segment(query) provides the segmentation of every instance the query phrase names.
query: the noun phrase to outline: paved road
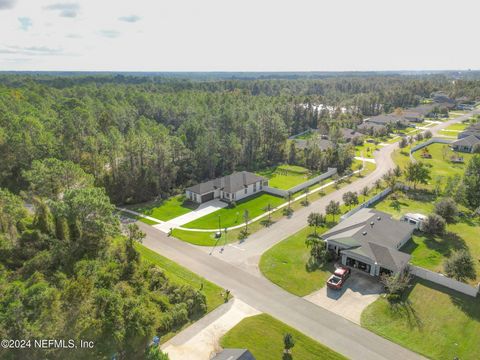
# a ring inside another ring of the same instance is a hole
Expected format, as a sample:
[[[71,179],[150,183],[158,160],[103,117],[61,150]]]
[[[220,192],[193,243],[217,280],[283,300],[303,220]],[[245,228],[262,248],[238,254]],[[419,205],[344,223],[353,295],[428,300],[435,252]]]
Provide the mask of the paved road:
[[[376,169],[371,173],[363,178],[356,179],[350,184],[313,202],[309,206],[296,211],[290,219],[284,218],[268,228],[263,229],[250,236],[246,240],[228,245],[222,249],[221,245],[214,248],[198,246],[202,250],[250,272],[259,276],[258,264],[261,256],[265,251],[286,238],[294,234],[306,226],[308,215],[312,212],[318,212],[325,213],[325,208],[330,201],[333,200],[343,203],[342,196],[346,191],[354,191],[358,193],[367,185],[370,189],[377,179],[381,179],[384,174],[390,169],[394,168],[395,165],[391,157],[392,152],[398,148],[398,143],[388,145],[375,152]],[[454,123],[468,119],[474,113],[480,113],[480,109],[476,111],[436,125],[428,129],[434,135],[442,129],[449,126]],[[311,198],[316,197],[314,194]]]
[[[347,320],[327,310],[289,293],[278,287],[259,275],[256,269],[260,255],[267,249],[305,226],[308,214],[312,211],[323,211],[326,204],[332,199],[339,200],[345,191],[358,191],[366,185],[371,186],[375,180],[381,178],[393,165],[390,154],[399,145],[393,144],[384,147],[375,154],[377,168],[371,174],[348,185],[342,189],[317,200],[308,207],[296,212],[291,219],[283,219],[272,226],[253,235],[242,244],[229,245],[222,254],[209,255],[209,248],[200,248],[167,236],[149,225],[138,223],[146,235],[143,245],[167,257],[224,288],[231,290],[234,296],[259,310],[269,314],[344,355],[352,359],[389,359],[394,360],[421,359],[421,356],[374,334]],[[468,114],[435,126],[430,129],[433,134],[455,122],[468,118],[472,114]]]
[[[302,298],[292,295],[273,284],[266,279],[254,275],[222,260],[208,254],[201,250],[187,243],[172,238],[168,238],[166,234],[146,224],[138,223],[141,228],[147,235],[144,241],[144,245],[180,264],[224,288],[231,290],[233,295],[258,310],[269,314],[333,349],[352,359],[393,360],[422,359],[420,356],[396,344],[376,335],[341,317]]]

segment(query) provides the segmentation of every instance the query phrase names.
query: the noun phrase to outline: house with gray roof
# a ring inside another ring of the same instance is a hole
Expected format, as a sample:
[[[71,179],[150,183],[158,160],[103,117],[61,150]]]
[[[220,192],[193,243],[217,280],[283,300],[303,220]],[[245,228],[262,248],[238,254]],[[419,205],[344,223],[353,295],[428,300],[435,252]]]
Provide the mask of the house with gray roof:
[[[295,144],[295,148],[303,150],[311,146],[317,146],[320,150],[325,151],[328,149],[333,148],[333,142],[329,140],[320,138],[313,138],[315,139],[310,139],[306,140],[302,139],[296,139],[294,140]]]
[[[215,356],[212,360],[255,360],[255,358],[251,352],[247,349],[225,349]]]
[[[412,236],[415,227],[407,222],[403,222],[393,219],[389,214],[369,208],[363,208],[320,236],[326,241],[328,249],[340,256],[343,265],[358,269],[368,273],[373,276],[378,276],[385,273],[397,273],[403,270],[409,263],[410,255],[399,250]]]
[[[477,138],[477,136],[473,134],[466,137],[460,138],[451,144],[452,149],[456,151],[472,153],[474,150],[476,145],[479,144],[480,146],[480,133],[479,133]]]
[[[396,127],[407,127],[409,124],[409,122],[401,116],[399,116],[392,114],[383,114],[371,117],[364,120],[364,123],[374,124],[386,126],[390,125]]]
[[[250,172],[245,171],[241,171],[222,177],[197,184],[186,189],[186,197],[190,200],[197,203],[203,203],[215,199],[220,199],[228,202],[237,201],[260,192],[262,191],[264,186],[268,186],[268,180],[265,178]]]

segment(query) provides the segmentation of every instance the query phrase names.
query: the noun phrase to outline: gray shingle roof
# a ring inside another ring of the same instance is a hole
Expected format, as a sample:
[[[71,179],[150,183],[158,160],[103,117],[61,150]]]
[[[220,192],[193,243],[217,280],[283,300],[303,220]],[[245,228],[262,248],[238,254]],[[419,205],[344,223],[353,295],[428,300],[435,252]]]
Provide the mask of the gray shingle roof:
[[[255,360],[255,358],[250,352],[248,349],[224,349],[224,350],[215,356],[212,360]]]
[[[401,123],[407,123],[407,122],[403,117],[394,115],[392,114],[382,114],[380,115],[374,116],[365,120],[366,123],[374,123],[382,125],[392,124]]]
[[[310,144],[314,144],[318,146],[321,150],[326,150],[333,147],[333,143],[329,140],[325,139],[316,139],[306,140],[300,139],[298,140],[294,140],[295,142],[295,146],[299,149],[305,149]]]
[[[476,144],[480,144],[480,138],[474,135],[469,135],[469,136],[462,138],[452,143],[452,146],[468,146],[472,147]]]
[[[265,178],[250,172],[244,171],[240,172],[236,172],[230,175],[200,183],[185,189],[200,195],[208,193],[216,189],[221,189],[226,192],[233,193],[242,190],[247,186],[256,183],[256,182],[265,180]]]
[[[343,221],[322,235],[323,240],[334,241],[341,244],[349,250],[342,250],[346,255],[350,252],[359,253],[377,263],[391,270],[395,271],[400,269],[410,260],[410,255],[398,251],[397,247],[402,240],[412,235],[414,227],[406,222],[402,222],[392,219],[390,215],[370,208],[364,208]]]

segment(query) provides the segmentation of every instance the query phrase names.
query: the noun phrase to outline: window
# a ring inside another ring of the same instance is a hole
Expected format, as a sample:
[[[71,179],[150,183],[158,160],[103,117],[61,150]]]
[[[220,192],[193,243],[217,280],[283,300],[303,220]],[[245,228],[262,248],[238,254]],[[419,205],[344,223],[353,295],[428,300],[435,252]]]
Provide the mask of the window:
[[[253,188],[253,192],[256,192],[257,190],[257,185],[258,184],[254,183]]]
[[[246,195],[248,192],[248,187],[245,187],[244,192]]]

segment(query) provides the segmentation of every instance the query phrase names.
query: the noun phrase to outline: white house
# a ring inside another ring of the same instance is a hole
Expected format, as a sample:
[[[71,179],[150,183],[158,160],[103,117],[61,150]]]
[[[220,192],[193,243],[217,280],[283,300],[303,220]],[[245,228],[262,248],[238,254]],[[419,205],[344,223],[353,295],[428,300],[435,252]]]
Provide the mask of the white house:
[[[422,214],[416,213],[406,213],[401,219],[401,221],[407,222],[412,225],[414,225],[416,229],[420,229],[421,225],[425,220],[426,222],[427,216]]]
[[[192,186],[186,189],[186,197],[192,201],[199,203],[203,203],[215,199],[220,199],[228,202],[237,201],[262,191],[264,186],[268,186],[268,180],[251,172],[243,171],[229,175]]]

